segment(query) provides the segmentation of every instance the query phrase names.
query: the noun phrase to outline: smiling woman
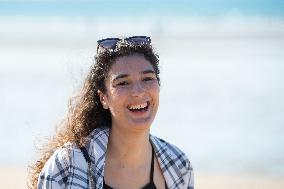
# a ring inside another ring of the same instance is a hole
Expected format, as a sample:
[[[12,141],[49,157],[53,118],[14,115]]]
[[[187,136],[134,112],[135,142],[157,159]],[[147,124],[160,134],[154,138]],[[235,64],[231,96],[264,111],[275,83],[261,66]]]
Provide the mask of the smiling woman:
[[[130,130],[142,129],[147,130],[150,126],[156,114],[158,106],[159,96],[159,84],[154,69],[150,62],[146,60],[143,56],[134,54],[134,55],[120,57],[116,59],[110,70],[107,78],[105,82],[106,88],[106,93],[99,91],[101,101],[104,107],[105,108],[110,110],[111,114],[113,130],[120,128],[119,130],[125,134]]]
[[[67,116],[62,124],[62,129],[53,137],[48,146],[43,152],[41,158],[33,165],[30,180],[30,188],[91,188],[137,188],[162,189],[166,188],[193,189],[193,172],[190,162],[184,153],[175,146],[150,134],[150,128],[158,109],[160,84],[158,62],[158,57],[153,51],[150,38],[142,35],[123,39],[111,38],[99,40],[97,54],[95,58],[95,62],[86,79],[82,90],[79,95],[75,97],[70,105]]]

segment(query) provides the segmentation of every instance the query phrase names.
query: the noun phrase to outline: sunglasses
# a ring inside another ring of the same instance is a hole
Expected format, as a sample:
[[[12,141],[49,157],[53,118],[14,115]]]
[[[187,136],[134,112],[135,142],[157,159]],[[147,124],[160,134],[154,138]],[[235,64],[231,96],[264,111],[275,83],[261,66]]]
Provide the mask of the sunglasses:
[[[98,45],[97,46],[97,52],[100,47],[107,49],[114,50],[115,50],[118,42],[121,41],[126,41],[128,43],[135,45],[150,45],[151,43],[151,38],[146,36],[131,36],[133,37],[123,38],[125,39],[115,38],[110,38],[102,39],[97,41]]]

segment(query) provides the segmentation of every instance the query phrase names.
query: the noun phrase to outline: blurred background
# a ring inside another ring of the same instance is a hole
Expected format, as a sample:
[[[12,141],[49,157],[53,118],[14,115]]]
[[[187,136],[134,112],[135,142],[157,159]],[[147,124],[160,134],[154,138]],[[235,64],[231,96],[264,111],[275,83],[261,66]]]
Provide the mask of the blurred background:
[[[154,48],[160,56],[161,80],[160,110],[152,127],[152,134],[159,136],[180,147],[189,156],[195,171],[195,188],[200,189],[221,189],[225,188],[252,189],[284,189],[284,30],[284,1],[280,0],[152,0],[142,0],[138,1],[124,0],[38,0],[31,1],[19,0],[0,1],[0,142],[1,146],[0,161],[0,187],[5,189],[14,188],[26,188],[27,167],[36,160],[36,145],[54,133],[55,125],[62,119],[67,107],[68,99],[80,89],[82,82],[92,63],[96,50],[96,40],[107,37],[123,37],[135,35],[144,35],[151,36]]]

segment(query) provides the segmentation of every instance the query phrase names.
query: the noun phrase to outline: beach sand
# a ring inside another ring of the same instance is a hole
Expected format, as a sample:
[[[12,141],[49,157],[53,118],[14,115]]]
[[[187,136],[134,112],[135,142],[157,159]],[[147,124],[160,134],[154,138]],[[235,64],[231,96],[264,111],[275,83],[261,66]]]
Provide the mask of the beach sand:
[[[277,189],[284,189],[284,177],[277,177],[261,175],[229,175],[221,174],[199,173],[195,173],[195,188],[198,189],[272,189],[270,188]],[[27,168],[18,166],[0,166],[0,173],[1,183],[0,188],[7,189],[28,189],[26,182],[27,174]]]
[[[198,189],[273,189],[284,189],[284,177],[279,177],[264,175],[251,175],[247,174],[237,175],[213,174],[203,173],[196,173],[195,176],[195,188]]]
[[[7,166],[4,165],[0,166],[0,188],[3,189],[26,189],[28,188],[26,183],[27,177],[27,169],[26,167],[16,166]]]

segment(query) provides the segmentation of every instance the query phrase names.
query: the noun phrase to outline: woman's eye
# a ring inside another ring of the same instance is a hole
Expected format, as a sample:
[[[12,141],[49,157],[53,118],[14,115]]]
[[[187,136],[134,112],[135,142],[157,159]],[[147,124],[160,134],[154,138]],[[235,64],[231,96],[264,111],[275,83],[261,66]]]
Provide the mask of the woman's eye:
[[[118,83],[117,82],[117,86],[124,86],[130,84],[126,81],[123,81]]]
[[[146,77],[142,79],[144,80],[142,81],[151,81],[155,79],[151,77]]]

